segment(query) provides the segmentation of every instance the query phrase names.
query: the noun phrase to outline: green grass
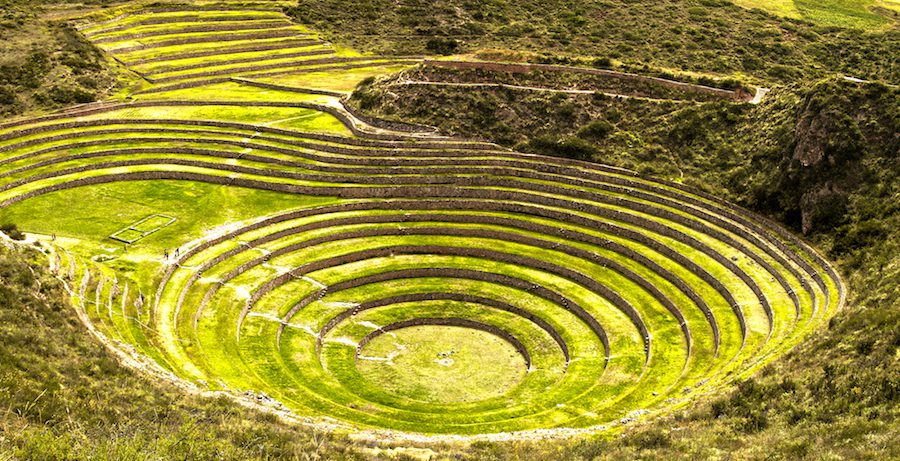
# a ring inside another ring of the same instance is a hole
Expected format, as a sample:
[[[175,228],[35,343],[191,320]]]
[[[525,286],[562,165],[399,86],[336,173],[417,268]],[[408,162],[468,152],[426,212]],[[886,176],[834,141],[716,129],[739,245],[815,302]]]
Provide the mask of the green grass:
[[[507,392],[521,380],[527,371],[521,356],[505,341],[488,333],[467,328],[422,326],[408,328],[378,337],[363,349],[357,362],[357,367],[367,381],[392,393],[427,402],[449,403],[475,401],[502,395]],[[445,352],[449,357],[438,356]]]
[[[410,66],[387,66],[381,67],[350,69],[339,71],[310,72],[302,74],[254,78],[255,80],[303,88],[316,88],[337,91],[350,92],[355,89],[358,83],[370,77],[378,77],[393,74],[405,69]]]
[[[134,264],[144,260],[161,259],[162,250],[175,248],[203,235],[207,231],[215,226],[243,221],[274,211],[328,202],[327,199],[308,198],[300,200],[293,196],[269,192],[179,181],[146,181],[115,184],[57,192],[36,198],[2,210],[2,221],[16,223],[27,232],[77,239],[87,256],[100,251],[121,256],[123,250],[120,243],[107,239],[108,235],[151,214],[164,214],[177,218],[175,223],[143,239],[137,245],[127,248],[128,256],[121,259],[124,264]]]
[[[820,25],[866,29],[877,29],[887,27],[895,23],[888,14],[879,14],[875,8],[880,7],[895,13],[900,11],[900,5],[893,1],[863,0],[833,0],[819,1],[797,0],[739,0],[734,3],[749,8],[759,8],[783,16],[794,18],[801,18]]]

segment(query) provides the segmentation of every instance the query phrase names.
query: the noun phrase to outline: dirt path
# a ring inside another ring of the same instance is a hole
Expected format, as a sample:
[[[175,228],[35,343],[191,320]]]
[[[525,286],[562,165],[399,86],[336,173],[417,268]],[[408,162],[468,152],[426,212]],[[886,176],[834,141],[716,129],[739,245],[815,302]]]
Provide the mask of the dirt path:
[[[757,87],[756,92],[753,98],[748,102],[751,104],[759,104],[763,98],[770,90],[769,88]]]

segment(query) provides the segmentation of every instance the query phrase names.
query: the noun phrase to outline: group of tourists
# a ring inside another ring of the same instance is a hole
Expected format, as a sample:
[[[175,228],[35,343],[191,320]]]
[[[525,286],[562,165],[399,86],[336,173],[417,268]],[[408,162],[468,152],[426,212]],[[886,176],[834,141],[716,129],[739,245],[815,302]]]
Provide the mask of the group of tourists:
[[[437,356],[440,358],[449,358],[456,353],[455,348],[454,348],[449,351],[443,351],[438,353]]]

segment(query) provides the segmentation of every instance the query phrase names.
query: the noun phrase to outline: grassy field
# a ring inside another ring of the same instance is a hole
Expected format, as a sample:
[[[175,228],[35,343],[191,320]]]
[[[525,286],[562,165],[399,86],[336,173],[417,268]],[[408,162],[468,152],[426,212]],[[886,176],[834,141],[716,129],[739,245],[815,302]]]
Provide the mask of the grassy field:
[[[440,403],[461,403],[485,399],[505,394],[523,378],[527,370],[521,356],[504,340],[492,334],[468,328],[445,326],[417,326],[379,336],[362,349],[357,366],[364,378],[377,386],[416,400]]]
[[[811,1],[779,0],[775,1],[763,0],[738,0],[734,3],[747,8],[757,8],[768,11],[781,16],[806,20],[819,25],[867,29],[877,29],[890,27],[896,24],[897,15],[900,14],[900,4],[894,0],[843,0]]]

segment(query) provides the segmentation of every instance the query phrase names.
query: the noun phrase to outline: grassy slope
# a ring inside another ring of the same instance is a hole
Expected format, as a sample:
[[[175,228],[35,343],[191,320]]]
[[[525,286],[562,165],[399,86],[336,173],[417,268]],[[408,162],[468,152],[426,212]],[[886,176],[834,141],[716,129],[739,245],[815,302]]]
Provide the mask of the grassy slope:
[[[783,16],[794,18],[801,18],[822,25],[875,29],[884,27],[890,24],[892,19],[896,19],[899,5],[895,2],[890,1],[866,0],[827,0],[823,1],[797,0],[735,0],[736,4],[749,8],[759,8]]]
[[[1,0],[0,5],[0,81],[0,116],[16,115],[28,111],[61,107],[78,103],[92,102],[109,93],[117,84],[115,73],[105,58],[72,28],[63,22],[45,18],[44,4],[53,2],[21,2],[13,0]]]
[[[761,10],[748,10],[721,0],[656,0],[524,1],[494,0],[483,2],[451,0],[436,6],[433,2],[415,1],[398,3],[387,0],[299,0],[299,6],[290,12],[301,22],[308,23],[334,41],[381,53],[455,53],[493,48],[535,53],[530,59],[542,60],[541,55],[610,58],[629,69],[640,70],[643,66],[727,75],[749,75],[768,81],[790,82],[798,78],[822,76],[826,71],[842,72],[861,77],[898,81],[897,67],[882,59],[897,49],[900,34],[896,27],[882,33],[828,27],[774,16]]]
[[[41,269],[29,267],[46,264],[34,250],[16,252],[0,248],[0,374],[0,457],[19,459],[297,459],[361,459],[362,455],[348,450],[347,444],[332,437],[280,423],[272,416],[238,407],[230,399],[204,398],[186,395],[180,390],[163,383],[151,383],[148,378],[122,367],[115,358],[88,333],[67,304],[62,284]]]

